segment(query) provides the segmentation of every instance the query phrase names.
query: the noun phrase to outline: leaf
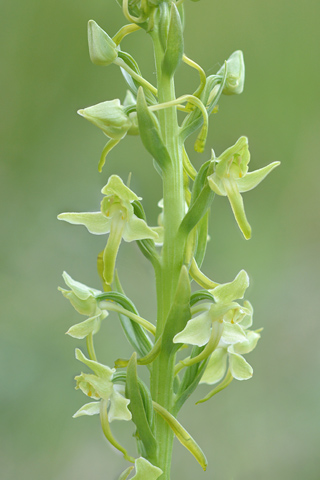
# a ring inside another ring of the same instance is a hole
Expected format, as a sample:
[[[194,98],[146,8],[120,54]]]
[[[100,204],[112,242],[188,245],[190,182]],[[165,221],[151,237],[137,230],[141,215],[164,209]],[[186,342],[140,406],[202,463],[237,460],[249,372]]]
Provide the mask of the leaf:
[[[137,432],[142,443],[145,451],[148,458],[154,458],[156,455],[157,445],[156,440],[151,430],[147,417],[138,382],[137,373],[137,363],[136,352],[134,352],[130,360],[127,368],[126,391],[126,395],[130,400],[129,408],[132,414],[132,419],[137,428]]]
[[[153,402],[154,409],[168,424],[180,442],[195,458],[203,469],[205,471],[207,467],[207,460],[202,450],[197,443],[178,421],[174,416],[170,414],[167,410],[155,402]]]

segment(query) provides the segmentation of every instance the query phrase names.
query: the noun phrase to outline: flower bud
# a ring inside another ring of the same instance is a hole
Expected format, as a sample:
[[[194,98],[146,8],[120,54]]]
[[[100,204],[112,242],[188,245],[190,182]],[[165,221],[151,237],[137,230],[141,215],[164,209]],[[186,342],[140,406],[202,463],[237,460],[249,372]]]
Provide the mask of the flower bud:
[[[171,77],[174,73],[182,60],[184,48],[183,34],[183,30],[180,16],[176,6],[172,2],[171,8],[169,30],[168,28],[168,33],[166,49],[162,64],[163,72],[167,75]]]
[[[118,55],[118,51],[116,45],[106,32],[102,29],[99,26],[95,21],[91,20],[88,23],[88,41],[90,58],[93,64],[98,65],[106,66],[111,64],[116,59]]]
[[[217,73],[224,76],[225,72],[225,68],[227,68],[227,73],[225,85],[222,93],[227,95],[240,94],[242,93],[244,87],[245,73],[245,68],[243,55],[242,51],[238,50],[238,51],[233,52],[221,69]]]
[[[119,99],[116,99],[111,101],[106,101],[98,104],[78,111],[79,114],[101,129],[108,137],[119,140],[124,137],[132,125],[130,118],[124,111]]]

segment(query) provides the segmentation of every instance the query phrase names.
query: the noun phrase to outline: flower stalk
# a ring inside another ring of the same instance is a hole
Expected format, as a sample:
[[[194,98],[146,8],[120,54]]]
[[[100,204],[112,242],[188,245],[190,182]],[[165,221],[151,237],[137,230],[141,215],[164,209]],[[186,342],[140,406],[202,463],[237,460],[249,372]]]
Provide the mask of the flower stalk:
[[[98,212],[64,212],[57,218],[71,224],[84,226],[93,235],[107,235],[106,246],[98,255],[98,271],[102,281],[102,291],[76,281],[66,273],[62,275],[69,290],[59,288],[78,313],[88,318],[68,328],[67,333],[75,339],[85,339],[88,358],[77,348],[76,357],[93,373],[82,373],[76,377],[77,388],[96,401],[83,405],[74,416],[99,414],[102,429],[109,443],[123,453],[125,460],[135,464],[125,468],[118,480],[170,480],[173,441],[175,436],[206,470],[207,462],[204,452],[177,419],[178,412],[200,383],[216,385],[199,403],[206,401],[226,388],[233,379],[241,381],[252,377],[253,369],[244,357],[254,349],[260,337],[260,331],[252,330],[253,307],[244,297],[249,284],[249,277],[243,269],[230,283],[220,284],[212,280],[201,270],[207,246],[210,212],[215,195],[227,196],[236,221],[246,240],[251,237],[251,228],[247,219],[241,194],[256,187],[280,162],[274,162],[263,168],[248,173],[250,156],[247,137],[242,137],[218,157],[213,152],[197,171],[190,161],[185,144],[186,137],[197,131],[195,151],[201,154],[205,150],[210,114],[217,111],[217,103],[222,95],[240,94],[244,87],[244,63],[242,51],[235,51],[225,62],[217,73],[208,77],[202,67],[184,53],[184,0],[117,0],[130,24],[126,24],[112,38],[91,19],[88,26],[89,51],[92,62],[105,67],[113,64],[119,67],[129,89],[122,105],[119,99],[107,100],[77,112],[108,136],[109,141],[102,151],[99,166],[101,172],[107,154],[115,154],[113,148],[128,135],[139,136],[146,150],[146,162],[152,159],[162,181],[163,199],[159,204],[163,209],[156,226],[149,226],[141,200],[117,175],[111,175],[101,191],[103,196]],[[153,266],[157,298],[155,310],[156,324],[140,316],[132,300],[126,296],[116,270],[122,240],[137,243],[142,253]],[[131,359],[115,359],[114,369],[100,363],[93,341],[103,321],[108,324],[116,314],[132,349]],[[144,77],[132,55],[119,49],[123,38],[140,29],[153,44],[156,81],[155,87]],[[115,420],[133,421],[136,429],[137,453],[132,454],[114,438],[110,424]],[[182,63],[197,70],[200,76],[200,83],[193,93],[188,92],[177,98],[175,90],[175,74]],[[148,386],[140,378],[140,368],[147,368],[149,375]],[[201,288],[190,293],[193,282]],[[180,123],[179,109],[185,117]]]

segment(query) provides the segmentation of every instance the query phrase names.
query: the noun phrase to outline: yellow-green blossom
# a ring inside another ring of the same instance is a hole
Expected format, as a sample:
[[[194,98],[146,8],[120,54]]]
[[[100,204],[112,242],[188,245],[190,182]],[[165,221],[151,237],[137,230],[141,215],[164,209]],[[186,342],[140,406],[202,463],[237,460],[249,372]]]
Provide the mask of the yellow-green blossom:
[[[241,137],[235,144],[220,155],[216,160],[216,164],[214,173],[208,177],[209,187],[218,195],[227,196],[239,227],[246,239],[251,238],[251,228],[246,217],[241,193],[246,192],[254,188],[276,167],[281,163],[279,162],[274,162],[258,170],[252,172],[248,172],[248,166],[250,159],[250,155],[248,147],[248,141],[247,137]]]
[[[158,238],[156,231],[149,227],[146,222],[135,215],[132,203],[141,199],[125,185],[118,175],[112,175],[107,183],[101,191],[105,196],[101,203],[101,209],[99,212],[65,213],[60,214],[57,218],[72,224],[83,225],[87,228],[89,232],[98,235],[110,233],[108,240],[103,256],[103,262],[104,266],[103,273],[104,279],[107,284],[112,284],[118,250],[122,239],[128,242],[145,239],[150,239],[157,240]]]

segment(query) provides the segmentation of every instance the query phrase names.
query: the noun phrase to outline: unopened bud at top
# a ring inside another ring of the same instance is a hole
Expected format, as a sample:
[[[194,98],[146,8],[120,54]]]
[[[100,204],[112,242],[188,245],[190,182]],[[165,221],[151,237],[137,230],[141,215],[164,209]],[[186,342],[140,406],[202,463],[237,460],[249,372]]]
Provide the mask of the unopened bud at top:
[[[241,94],[243,90],[244,86],[245,76],[245,68],[243,55],[242,51],[239,50],[232,53],[221,69],[219,70],[218,74],[225,75],[225,68],[227,68],[226,80],[225,85],[223,90],[223,94],[230,95],[237,94]]]
[[[100,65],[105,66],[110,65],[116,59],[118,55],[117,46],[105,31],[94,21],[90,20],[88,23],[88,41],[90,58],[92,62],[96,65]]]

